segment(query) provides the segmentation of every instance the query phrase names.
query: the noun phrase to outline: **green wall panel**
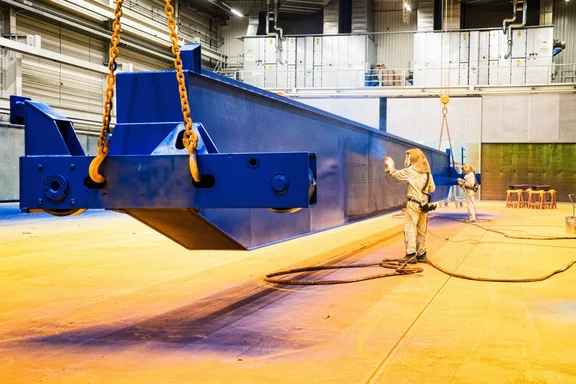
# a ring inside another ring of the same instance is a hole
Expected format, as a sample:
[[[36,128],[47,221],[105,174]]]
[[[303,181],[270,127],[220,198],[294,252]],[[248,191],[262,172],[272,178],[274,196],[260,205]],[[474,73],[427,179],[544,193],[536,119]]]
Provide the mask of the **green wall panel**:
[[[482,168],[482,193],[481,198],[487,200],[505,200],[508,186],[514,184],[549,185],[557,191],[557,201],[569,201],[568,193],[576,193],[576,143],[555,143],[553,144],[482,144],[481,154]]]

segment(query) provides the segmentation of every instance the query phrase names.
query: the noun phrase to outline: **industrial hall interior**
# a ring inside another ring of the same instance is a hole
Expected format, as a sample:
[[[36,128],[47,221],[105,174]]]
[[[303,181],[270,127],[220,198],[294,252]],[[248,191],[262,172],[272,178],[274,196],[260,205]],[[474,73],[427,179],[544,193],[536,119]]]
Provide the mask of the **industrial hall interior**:
[[[576,384],[576,0],[0,0],[0,384],[50,383],[277,384]]]

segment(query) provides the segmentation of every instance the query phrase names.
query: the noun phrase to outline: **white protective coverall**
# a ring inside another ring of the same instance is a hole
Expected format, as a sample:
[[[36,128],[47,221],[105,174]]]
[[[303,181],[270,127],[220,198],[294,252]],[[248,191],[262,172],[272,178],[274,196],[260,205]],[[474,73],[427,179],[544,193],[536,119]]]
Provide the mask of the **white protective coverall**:
[[[466,204],[470,221],[476,221],[476,214],[474,201],[476,192],[473,189],[476,184],[476,179],[475,174],[473,169],[469,166],[464,165],[462,170],[466,173],[464,179],[459,179],[459,183],[465,191],[466,197]]]
[[[395,169],[393,162],[389,162],[386,169],[395,179],[408,182],[406,213],[404,227],[404,236],[407,256],[422,256],[426,254],[427,213],[421,211],[419,202],[425,205],[428,201],[428,196],[423,192],[430,193],[435,191],[435,186],[428,163],[423,153],[415,148],[407,152],[413,151],[410,157],[412,162],[405,168],[401,170]],[[417,155],[414,151],[418,151],[423,158],[422,162]],[[429,175],[429,179],[427,183],[427,175]]]

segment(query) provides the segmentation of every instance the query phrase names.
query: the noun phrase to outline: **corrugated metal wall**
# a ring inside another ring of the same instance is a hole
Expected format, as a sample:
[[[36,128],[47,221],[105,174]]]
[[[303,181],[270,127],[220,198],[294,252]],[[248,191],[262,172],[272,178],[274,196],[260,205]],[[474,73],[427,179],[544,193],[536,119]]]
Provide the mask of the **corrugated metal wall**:
[[[375,35],[377,47],[377,64],[383,64],[390,69],[397,69],[408,68],[413,58],[413,33],[394,33],[392,34],[381,34]],[[403,23],[402,10],[402,1],[395,1],[376,1],[375,24],[375,32],[382,32],[415,31],[417,27],[417,20],[416,13],[413,13],[409,24]]]
[[[187,38],[194,37],[199,38],[201,43],[206,46],[216,49],[222,45],[223,41],[220,35],[219,26],[217,22],[210,23],[209,19],[187,7],[181,5],[179,13],[179,34],[185,41]],[[235,16],[231,16],[231,19],[235,19],[240,17]],[[163,7],[164,2],[162,0],[162,12],[164,12]]]
[[[576,192],[576,144],[571,143],[557,144],[482,144],[482,198],[488,200],[505,200],[507,187],[514,184],[549,185],[557,191],[557,201],[569,201],[568,194]]]
[[[249,23],[248,17],[237,17],[233,16],[227,21],[227,25],[221,27],[221,31],[223,39],[223,44],[221,48],[222,55],[228,56],[229,62],[233,62],[238,56],[243,54],[244,42],[236,37],[241,36],[246,36]],[[244,15],[248,15],[250,11],[253,1],[230,1],[229,5],[240,12]]]
[[[566,49],[554,58],[554,62],[561,64],[571,64],[576,63],[576,1],[567,2],[563,1],[561,2],[554,2],[553,7],[554,38],[566,42]]]
[[[103,102],[104,74],[82,69],[29,55],[22,54],[22,83],[23,95],[32,98],[36,101],[49,103],[51,106],[68,108],[91,112],[101,112]],[[18,34],[31,35],[40,35],[42,48],[94,63],[102,64],[104,59],[104,44],[100,41],[47,22],[42,21],[23,14],[18,14],[16,24]]]
[[[215,22],[211,32],[210,25],[208,18],[196,12],[185,4],[186,3],[180,0],[178,18],[179,32],[183,38],[198,37],[202,43],[214,48],[219,45],[218,26]],[[123,9],[128,9],[141,15],[145,18],[158,22],[163,25],[166,25],[167,19],[165,12],[165,4],[164,0],[128,0],[123,3]]]
[[[170,61],[165,61],[148,56],[150,55],[145,55],[126,48],[121,48],[120,54],[117,60],[117,64],[129,63],[133,63],[133,72],[147,71],[166,70],[173,69],[173,65]],[[170,54],[169,48],[167,48],[167,54]]]
[[[56,107],[68,108],[88,112],[100,113],[102,109],[104,90],[105,75],[92,71],[24,54],[22,58],[22,87],[23,95]],[[45,49],[97,64],[104,64],[106,45],[104,41],[92,38],[49,22],[44,21],[23,13],[17,13],[16,25],[17,33],[23,35],[40,35],[41,48]],[[208,19],[182,6],[179,19],[183,38],[189,40],[199,36],[204,44],[212,43],[214,48],[219,41],[217,25],[210,39]],[[159,60],[120,46],[120,54],[117,63],[133,63],[133,71],[144,71],[169,69],[173,66],[169,60]],[[125,7],[141,14],[150,20],[165,22],[166,18],[162,0],[125,1]],[[166,55],[170,53],[166,47]]]

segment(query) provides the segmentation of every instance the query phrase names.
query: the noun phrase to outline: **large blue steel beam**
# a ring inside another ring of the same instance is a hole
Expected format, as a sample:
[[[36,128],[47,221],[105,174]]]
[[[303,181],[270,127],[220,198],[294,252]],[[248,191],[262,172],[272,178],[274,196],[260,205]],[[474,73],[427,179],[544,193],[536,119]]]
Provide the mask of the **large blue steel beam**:
[[[428,158],[437,184],[433,200],[444,200],[457,175],[450,166],[448,154],[400,138],[201,69],[200,45],[185,45],[182,54],[192,117],[206,149],[197,157],[201,173],[212,173],[216,180],[214,186],[201,188],[192,183],[186,166],[187,154],[176,150],[182,117],[175,71],[117,74],[117,120],[108,157],[104,162],[102,170],[107,179],[105,190],[84,188],[72,204],[69,198],[57,202],[58,209],[93,208],[113,209],[127,213],[190,249],[248,249],[327,229],[402,208],[406,198],[406,186],[384,175],[383,158],[389,155],[401,164],[407,148],[421,148]],[[91,158],[79,153],[65,119],[48,109],[44,121],[36,121],[36,127],[30,126],[30,115],[24,119],[31,139],[26,141],[27,153],[22,159],[22,209],[53,209],[55,205],[37,205],[48,175],[71,175],[70,162],[75,161],[77,176],[70,176],[76,185],[87,175],[87,165]],[[12,109],[16,117],[22,116],[24,103],[28,111],[47,111],[47,107],[20,100]],[[40,145],[34,138],[51,120],[58,128],[61,138],[53,132]],[[270,180],[279,173],[290,179],[288,189],[280,194],[270,188],[274,183]],[[259,158],[261,175],[246,166],[246,160],[255,156]],[[304,208],[291,214],[277,213],[287,208]],[[67,148],[69,153],[58,153],[57,147]]]

